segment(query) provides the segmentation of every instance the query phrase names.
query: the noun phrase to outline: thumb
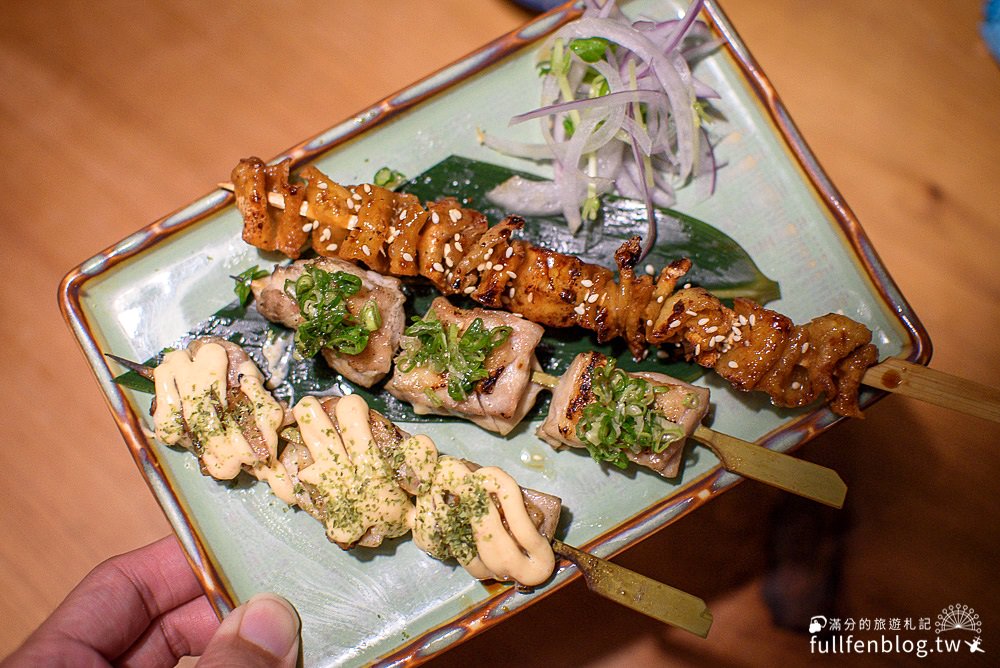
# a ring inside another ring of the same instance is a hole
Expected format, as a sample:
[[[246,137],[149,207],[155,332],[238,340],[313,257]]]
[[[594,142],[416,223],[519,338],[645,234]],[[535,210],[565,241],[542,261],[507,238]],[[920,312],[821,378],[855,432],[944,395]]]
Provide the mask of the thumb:
[[[231,612],[223,621],[210,641],[197,664],[197,668],[218,668],[222,666],[239,666],[247,668],[269,668],[275,666],[293,668],[296,664],[299,651],[299,618],[293,607],[284,599],[274,594],[262,593],[254,596]]]

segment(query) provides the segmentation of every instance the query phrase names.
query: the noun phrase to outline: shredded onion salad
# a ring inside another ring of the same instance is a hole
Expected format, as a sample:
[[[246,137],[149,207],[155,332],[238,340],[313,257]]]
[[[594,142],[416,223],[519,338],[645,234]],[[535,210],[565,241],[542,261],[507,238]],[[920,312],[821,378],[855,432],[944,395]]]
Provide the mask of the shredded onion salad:
[[[696,20],[704,0],[694,0],[682,18],[658,22],[626,19],[614,1],[586,0],[583,16],[560,29],[545,43],[537,64],[542,80],[541,107],[510,119],[512,125],[540,118],[544,144],[530,144],[479,133],[482,143],[501,153],[553,164],[554,181],[534,181],[515,176],[488,193],[493,203],[530,215],[563,214],[574,234],[585,221],[597,220],[601,195],[611,192],[645,201],[649,225],[644,252],[654,245],[656,232],[653,206],[670,206],[675,202],[674,188],[693,182],[704,183],[706,196],[714,192],[717,165],[704,123],[708,120],[706,100],[720,96],[692,75],[692,64],[718,47],[705,24]]]

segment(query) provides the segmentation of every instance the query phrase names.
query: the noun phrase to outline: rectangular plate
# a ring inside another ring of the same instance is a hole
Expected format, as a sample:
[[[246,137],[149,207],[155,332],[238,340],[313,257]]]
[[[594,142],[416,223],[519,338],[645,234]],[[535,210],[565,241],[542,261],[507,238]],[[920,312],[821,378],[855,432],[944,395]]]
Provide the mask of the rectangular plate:
[[[257,591],[275,591],[289,598],[301,613],[306,666],[422,660],[560,588],[578,573],[564,564],[547,585],[530,594],[471,580],[459,567],[429,559],[408,540],[392,541],[379,550],[343,552],[326,541],[322,527],[304,513],[288,510],[260,484],[222,484],[201,476],[191,454],[162,447],[150,438],[149,398],[115,386],[104,352],[146,360],[233,299],[231,274],[275,260],[240,241],[241,219],[228,192],[215,191],[174,214],[153,223],[73,269],[63,280],[59,299],[66,318],[89,359],[132,454],[185,547],[214,606],[222,614]],[[784,286],[784,298],[772,306],[800,323],[827,312],[841,312],[870,326],[881,354],[923,363],[930,356],[930,340],[881,264],[855,218],[803,142],[771,86],[719,8],[710,0],[703,15],[726,45],[698,66],[697,74],[721,93],[718,158],[724,162],[715,196],[698,202],[692,189],[681,189],[677,208],[718,227],[744,246],[764,272]],[[576,14],[565,5],[294,148],[287,154],[297,167],[311,161],[336,180],[348,183],[370,181],[376,169],[384,165],[415,175],[453,153],[531,171],[532,166],[498,156],[477,144],[476,128],[519,139],[536,139],[534,123],[507,128],[509,118],[534,106],[538,88],[533,59],[536,42]],[[563,540],[607,557],[684,515],[741,479],[724,471],[707,448],[692,448],[680,478],[668,481],[646,471],[610,472],[579,452],[552,452],[527,425],[505,440],[463,423],[420,425],[445,453],[505,468],[522,484],[561,496],[570,517]],[[717,379],[705,377],[716,404],[714,429],[787,452],[839,420],[829,410],[787,411],[774,409],[760,396],[739,396]],[[677,6],[641,0],[626,5],[627,12],[663,18]],[[879,396],[866,389],[861,405],[868,405]]]

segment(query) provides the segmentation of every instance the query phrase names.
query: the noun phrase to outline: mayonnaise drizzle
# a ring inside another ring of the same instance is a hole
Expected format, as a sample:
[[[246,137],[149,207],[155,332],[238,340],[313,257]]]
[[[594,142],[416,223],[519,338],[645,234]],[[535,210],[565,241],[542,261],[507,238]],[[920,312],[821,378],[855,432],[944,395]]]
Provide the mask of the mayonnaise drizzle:
[[[277,458],[278,430],[283,418],[283,409],[263,387],[263,376],[251,360],[244,361],[238,368],[241,392],[250,400],[256,425],[268,449],[270,461],[260,461],[236,422],[227,412],[228,404],[226,388],[229,362],[226,349],[218,343],[206,343],[192,355],[186,350],[170,351],[153,372],[157,399],[154,420],[157,439],[168,445],[181,445],[188,448],[198,447],[200,458],[206,472],[216,479],[227,480],[236,477],[245,466],[259,479],[268,482],[273,492],[286,503],[294,503],[291,479]]]
[[[370,429],[368,406],[361,397],[350,395],[340,399],[335,406],[335,413],[340,429],[339,433],[318,400],[313,397],[305,397],[292,409],[303,440],[315,463],[300,470],[297,479],[316,488],[325,500],[325,524],[328,537],[339,544],[353,544],[369,531],[388,537],[404,535],[410,528],[414,507],[407,494],[395,483],[392,472],[379,453]]]

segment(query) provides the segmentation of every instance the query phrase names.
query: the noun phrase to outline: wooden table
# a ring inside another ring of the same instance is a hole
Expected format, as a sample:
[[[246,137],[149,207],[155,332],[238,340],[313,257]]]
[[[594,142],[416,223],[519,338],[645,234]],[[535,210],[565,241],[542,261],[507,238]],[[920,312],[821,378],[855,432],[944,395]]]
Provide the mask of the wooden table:
[[[244,155],[271,156],[525,21],[529,15],[503,0],[354,3],[196,1],[75,3],[10,3],[0,26],[4,178],[2,254],[7,270],[0,292],[4,328],[0,532],[0,656],[14,649],[85,573],[101,560],[165,535],[170,530],[122,443],[85,362],[54,305],[57,282],[69,268],[145,224],[208,191]],[[977,36],[980,2],[725,0],[725,9],[779,90],[808,141],[857,214],[889,269],[934,339],[934,368],[990,384],[1000,384],[1000,124],[1000,71]],[[834,518],[816,505],[806,507],[808,519],[841,527],[834,545],[845,554],[836,614],[857,617],[934,617],[945,605],[964,602],[984,617],[983,647],[993,654],[1000,645],[997,563],[1000,556],[998,426],[893,396],[870,409],[866,419],[847,423],[805,447],[802,456],[836,468],[849,484],[848,506]],[[729,664],[799,663],[808,657],[808,637],[774,627],[760,596],[771,562],[766,550],[770,514],[786,508],[784,495],[748,482],[619,557],[622,563],[708,598],[716,620],[708,642],[657,625],[588,595],[579,582],[441,658],[441,665],[494,664],[546,665]],[[816,557],[804,548],[805,568]]]

